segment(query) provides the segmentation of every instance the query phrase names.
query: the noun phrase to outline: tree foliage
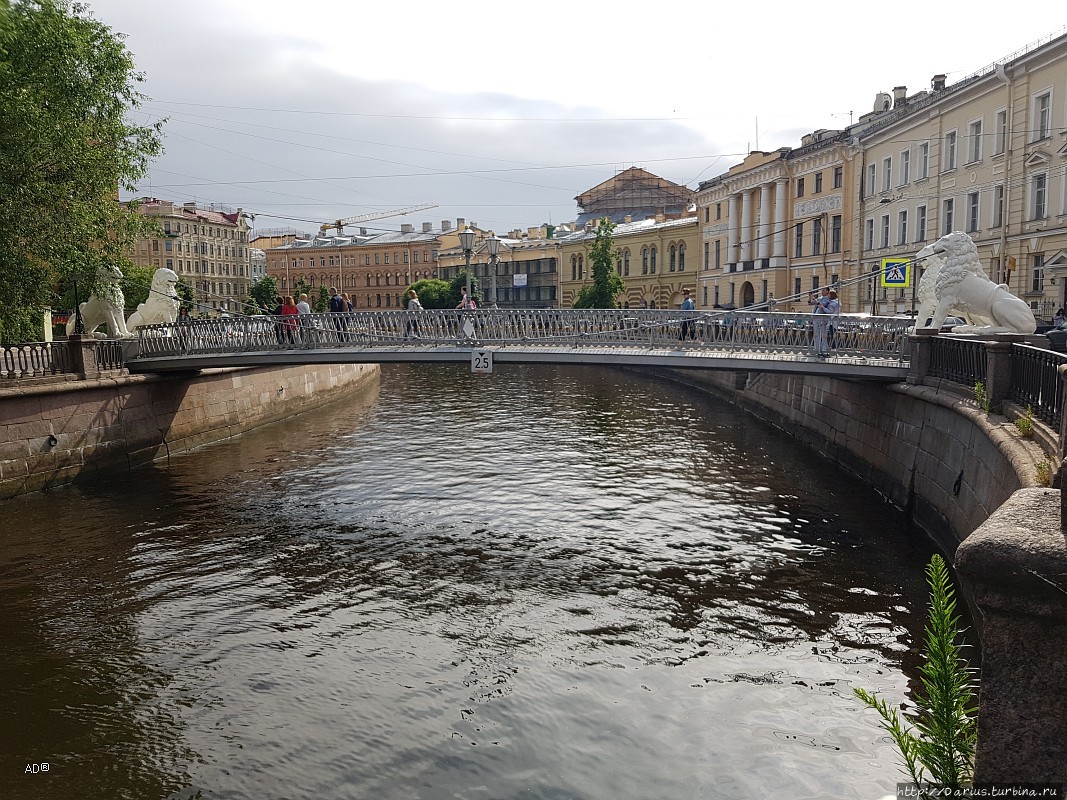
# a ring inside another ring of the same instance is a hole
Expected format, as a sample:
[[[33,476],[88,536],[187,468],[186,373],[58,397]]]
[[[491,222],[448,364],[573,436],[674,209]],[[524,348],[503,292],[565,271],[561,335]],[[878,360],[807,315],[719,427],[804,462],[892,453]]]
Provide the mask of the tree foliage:
[[[599,221],[593,243],[589,246],[588,257],[591,266],[592,284],[582,287],[574,303],[574,308],[617,308],[616,299],[625,287],[615,268],[618,252],[614,245],[613,235],[614,225],[606,216]]]
[[[88,295],[99,264],[114,263],[126,270],[130,262],[123,256],[131,241],[154,224],[118,200],[118,189],[132,190],[161,148],[161,122],[146,127],[129,123],[126,113],[144,100],[134,87],[142,79],[120,37],[94,18],[84,5],[66,0],[0,0],[0,341],[11,342],[39,337],[40,307],[52,305],[73,280],[78,280],[81,299]]]
[[[458,297],[453,301],[453,288],[450,282],[438,279],[423,279],[411,285],[409,289],[415,290],[424,309],[430,309],[453,308],[458,301]],[[406,308],[407,290],[405,290],[402,300],[402,304]]]
[[[277,279],[270,276],[264,276],[252,283],[249,289],[249,300],[254,309],[248,313],[256,313],[265,309],[269,314],[275,308],[278,291]]]
[[[463,269],[456,278],[452,279],[450,283],[451,288],[450,297],[450,307],[454,307],[459,304],[462,298],[463,292],[467,285],[468,276],[466,269]],[[478,292],[478,281],[476,276],[472,273],[469,278],[471,298],[475,300],[478,305],[482,304]]]

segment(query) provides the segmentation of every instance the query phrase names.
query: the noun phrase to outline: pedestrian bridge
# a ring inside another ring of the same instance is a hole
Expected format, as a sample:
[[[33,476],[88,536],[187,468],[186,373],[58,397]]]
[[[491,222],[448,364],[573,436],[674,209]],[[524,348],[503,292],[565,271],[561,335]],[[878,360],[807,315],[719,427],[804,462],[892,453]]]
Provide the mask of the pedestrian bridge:
[[[137,352],[127,354],[126,365],[132,372],[170,372],[210,368],[321,363],[455,362],[475,365],[475,356],[492,364],[523,363],[640,366],[807,374],[892,382],[904,380],[909,368],[907,330],[911,320],[863,315],[821,316],[746,311],[710,312],[643,310],[480,309],[476,310],[377,311],[313,314],[290,317],[255,316],[200,319],[138,328]],[[813,345],[823,323],[831,350],[827,358],[816,356]]]

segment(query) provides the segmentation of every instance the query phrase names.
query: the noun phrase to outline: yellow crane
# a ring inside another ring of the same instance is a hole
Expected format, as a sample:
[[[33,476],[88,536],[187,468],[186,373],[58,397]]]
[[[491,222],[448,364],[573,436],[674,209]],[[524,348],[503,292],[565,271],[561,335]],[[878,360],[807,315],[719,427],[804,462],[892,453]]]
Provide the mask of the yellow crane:
[[[342,234],[345,225],[403,215],[436,207],[440,204],[432,203],[427,203],[421,205],[379,212],[374,212],[342,219],[338,219],[329,223],[325,223],[320,226],[320,234],[325,234],[328,229],[335,228],[338,235]]]

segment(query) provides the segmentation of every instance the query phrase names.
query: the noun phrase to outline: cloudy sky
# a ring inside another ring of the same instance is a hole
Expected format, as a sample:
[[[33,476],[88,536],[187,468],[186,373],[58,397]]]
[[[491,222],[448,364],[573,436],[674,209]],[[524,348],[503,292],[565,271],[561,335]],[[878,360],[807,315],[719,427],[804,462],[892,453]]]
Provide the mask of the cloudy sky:
[[[359,0],[184,0],[179,4],[137,0],[85,0],[94,16],[122,35],[145,77],[140,123],[166,117],[166,149],[136,195],[239,207],[256,214],[255,228],[315,229],[322,221],[430,203],[438,208],[363,224],[381,229],[461,217],[498,232],[575,219],[575,196],[633,164],[692,188],[740,161],[749,150],[799,145],[800,135],[821,128],[839,128],[873,109],[875,94],[903,84],[913,94],[943,72],[950,84],[1036,42],[1067,32],[1061,3],[1042,0],[1014,9],[912,0],[867,4],[736,3],[680,0],[667,5],[546,0],[538,2],[366,3]]]

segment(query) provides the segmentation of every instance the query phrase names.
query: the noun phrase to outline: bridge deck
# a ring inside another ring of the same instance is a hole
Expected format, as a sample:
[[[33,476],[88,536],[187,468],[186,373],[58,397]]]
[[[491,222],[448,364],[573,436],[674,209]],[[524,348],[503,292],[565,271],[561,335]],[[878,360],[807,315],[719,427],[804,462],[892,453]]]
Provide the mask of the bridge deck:
[[[495,363],[594,364],[810,374],[884,381],[904,380],[908,370],[905,320],[876,318],[834,318],[835,331],[829,335],[836,347],[827,358],[817,358],[811,348],[832,323],[807,316],[731,312],[714,314],[623,310],[481,310],[474,312],[437,311],[414,314],[398,311],[306,315],[296,318],[249,317],[202,320],[139,329],[138,353],[125,361],[132,372],[160,372],[223,367],[325,363],[471,362],[472,352],[491,351]]]

